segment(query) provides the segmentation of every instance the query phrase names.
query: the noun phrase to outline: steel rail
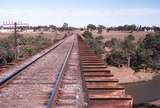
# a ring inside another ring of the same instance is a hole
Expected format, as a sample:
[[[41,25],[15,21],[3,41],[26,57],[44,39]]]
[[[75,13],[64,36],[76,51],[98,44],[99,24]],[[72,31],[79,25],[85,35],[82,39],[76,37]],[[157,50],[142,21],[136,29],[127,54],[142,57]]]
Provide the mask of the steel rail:
[[[60,68],[58,76],[53,88],[49,99],[48,102],[48,104],[46,108],[53,108],[56,103],[57,94],[60,86],[61,84],[62,78],[64,74],[65,68],[69,58],[74,45],[74,40],[71,46],[66,53],[65,59],[62,65],[61,64],[61,68]]]
[[[25,65],[21,68],[17,70],[12,74],[10,75],[6,78],[0,81],[0,88],[9,81],[15,77],[25,69],[31,65],[35,62],[49,53],[63,43],[65,40],[63,40],[63,41],[59,43],[49,50],[38,57],[27,64]]]

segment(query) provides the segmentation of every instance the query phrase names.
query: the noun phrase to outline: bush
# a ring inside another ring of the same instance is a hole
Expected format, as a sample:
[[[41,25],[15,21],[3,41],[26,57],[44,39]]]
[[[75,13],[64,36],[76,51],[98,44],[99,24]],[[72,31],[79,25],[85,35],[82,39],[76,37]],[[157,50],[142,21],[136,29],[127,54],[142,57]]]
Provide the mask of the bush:
[[[9,62],[10,62],[15,59],[15,54],[13,48],[14,50],[13,37],[11,36],[7,37],[9,38],[5,38],[1,40],[0,41],[0,66],[1,66]]]
[[[89,40],[93,39],[92,33],[88,31],[86,31],[81,35],[84,35],[82,36],[86,38],[85,39]]]
[[[4,58],[7,62],[8,63],[14,60],[15,59],[15,55],[14,51],[10,50],[6,51],[6,53],[4,54]]]
[[[20,53],[19,56],[22,57],[30,56],[38,52],[43,49],[47,46],[51,44],[51,41],[44,37],[45,36],[40,35],[39,36],[31,37],[27,37],[23,38],[25,37],[20,38],[19,44],[21,45],[20,49]]]
[[[105,46],[113,49],[120,47],[120,41],[118,39],[114,38],[110,39],[112,40],[108,40],[105,42]]]
[[[152,68],[159,69],[160,69],[160,34],[158,33],[153,34],[151,35],[152,34],[146,35],[146,37],[142,42],[140,45],[140,48],[142,48],[150,50],[152,52],[152,56],[151,54],[150,59],[152,59]]]
[[[19,57],[23,58],[24,57],[30,56],[36,53],[36,48],[34,46],[28,45],[26,45],[20,48],[20,50]]]
[[[83,35],[87,41],[89,46],[94,49],[97,54],[101,54],[104,53],[105,43],[103,41],[104,37],[103,39],[103,36],[98,36],[100,37],[93,38],[92,33],[88,31],[85,31],[83,34]]]
[[[153,35],[146,35],[146,38],[143,38],[145,39],[137,42],[134,42],[134,37],[130,35],[127,37],[126,37],[124,41],[120,42],[120,45],[117,40],[112,39],[111,41],[108,41],[104,44],[109,47],[112,48],[111,54],[106,56],[106,62],[109,64],[116,66],[119,64],[120,65],[124,65],[128,64],[128,66],[135,70],[140,69],[145,69],[149,68],[156,69],[160,69],[160,34],[157,34],[157,33]],[[116,46],[119,45],[118,47],[113,47]]]
[[[123,51],[117,50],[112,51],[114,50],[112,50],[111,54],[106,57],[106,62],[110,65],[116,66],[119,67],[121,65],[126,63],[126,56],[125,58],[122,52]]]
[[[30,56],[38,52],[51,44],[51,41],[49,40],[41,34],[39,36],[31,37],[24,37],[18,34],[17,37],[18,37],[17,42],[18,40],[19,53],[19,57],[25,57]],[[9,38],[5,38],[1,40],[0,41],[0,66],[4,65],[5,64],[14,60],[15,59],[14,44],[14,37],[12,36],[7,37]]]

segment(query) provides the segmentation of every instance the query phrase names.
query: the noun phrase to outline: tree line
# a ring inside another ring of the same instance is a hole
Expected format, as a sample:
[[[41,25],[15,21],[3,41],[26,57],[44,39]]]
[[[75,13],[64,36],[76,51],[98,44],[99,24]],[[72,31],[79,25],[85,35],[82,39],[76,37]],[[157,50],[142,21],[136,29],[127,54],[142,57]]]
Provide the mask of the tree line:
[[[88,24],[87,26],[87,30],[91,31],[96,30],[98,30],[98,33],[102,33],[102,30],[106,30],[108,33],[110,30],[115,31],[132,31],[130,32],[135,31],[153,31],[157,32],[160,31],[160,27],[156,26],[149,27],[147,26],[140,26],[142,25],[138,26],[134,24],[130,25],[126,25],[114,27],[106,27],[103,25],[98,25],[97,27],[93,24]]]

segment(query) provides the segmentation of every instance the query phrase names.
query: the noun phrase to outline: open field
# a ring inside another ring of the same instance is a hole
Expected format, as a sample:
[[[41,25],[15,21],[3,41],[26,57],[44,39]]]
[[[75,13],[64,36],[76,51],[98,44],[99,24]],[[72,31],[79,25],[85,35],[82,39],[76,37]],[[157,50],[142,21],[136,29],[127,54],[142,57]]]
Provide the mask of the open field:
[[[57,33],[57,37],[58,38],[62,38],[66,32],[59,32],[59,31],[56,33],[57,32],[18,32],[17,34],[23,35],[25,37],[33,37],[41,35],[47,37],[47,38],[52,40],[52,38],[53,40],[56,36]],[[13,35],[13,32],[8,32],[4,33],[0,32],[0,39]]]
[[[129,35],[133,35],[134,36],[136,40],[143,39],[144,38],[146,34],[152,33],[154,32],[149,32],[141,31],[137,32],[135,31],[131,33],[128,31],[108,31],[110,32],[103,31],[102,34],[98,34],[97,31],[93,31],[92,34],[93,32],[93,36],[97,37],[98,36],[102,36],[107,40],[111,40],[109,39],[116,38],[122,40]]]

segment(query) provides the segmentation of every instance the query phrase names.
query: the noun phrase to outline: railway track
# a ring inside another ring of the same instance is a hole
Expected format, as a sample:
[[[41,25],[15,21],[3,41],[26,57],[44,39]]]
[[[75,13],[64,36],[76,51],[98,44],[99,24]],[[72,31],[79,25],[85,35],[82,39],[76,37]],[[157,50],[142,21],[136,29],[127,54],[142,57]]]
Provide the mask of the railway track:
[[[12,74],[0,81],[0,108],[45,108],[50,108],[55,104],[58,93],[58,89],[60,85],[62,77],[64,73],[64,70],[71,53],[74,43],[73,45],[74,40],[74,36],[71,36],[66,39],[58,44],[53,48],[49,50],[44,52],[43,54],[38,56],[37,58],[33,60],[14,72]]]
[[[132,108],[132,104],[133,98],[125,94],[125,89],[118,85],[118,80],[114,78],[110,71],[108,70],[106,65],[96,56],[93,50],[89,48],[85,42],[79,37],[76,39],[72,36],[59,43],[54,47],[40,55],[34,59],[30,62],[23,66],[23,68],[19,69],[8,77],[0,81],[1,86],[0,91],[0,108],[61,108]]]
[[[80,64],[81,68],[83,82],[83,86],[85,95],[85,102],[88,103],[87,107],[90,108],[132,108],[132,102],[133,100],[131,96],[125,94],[125,89],[122,87],[118,85],[118,80],[114,78],[110,71],[108,70],[106,65],[97,57],[92,49],[88,47],[86,43],[84,42],[80,36],[78,38],[79,48],[80,60]]]
[[[56,102],[56,103],[54,107],[57,108],[84,108],[85,104],[83,99],[84,99],[83,95],[82,82],[80,69],[79,64],[79,56],[77,48],[78,49],[77,39],[75,39],[75,43],[73,47],[72,52],[68,60],[68,62],[64,70],[64,75],[62,76],[62,80],[59,88],[57,89],[59,93],[56,99],[55,98]]]
[[[16,64],[17,65],[13,67],[13,68],[10,66],[16,65],[14,64],[16,63],[8,63],[7,65],[3,66],[0,67],[0,87],[1,87],[5,84],[10,80],[13,78],[29,66],[31,65],[38,60],[46,55],[52,51],[64,42],[64,40],[63,40],[59,42],[53,46],[49,48],[34,56],[30,58],[28,58],[30,59],[23,62],[25,63],[19,64],[21,63],[19,59],[18,63],[19,61],[20,63]],[[8,72],[4,71],[5,72],[1,71],[7,69],[10,67],[12,68],[7,71]]]

